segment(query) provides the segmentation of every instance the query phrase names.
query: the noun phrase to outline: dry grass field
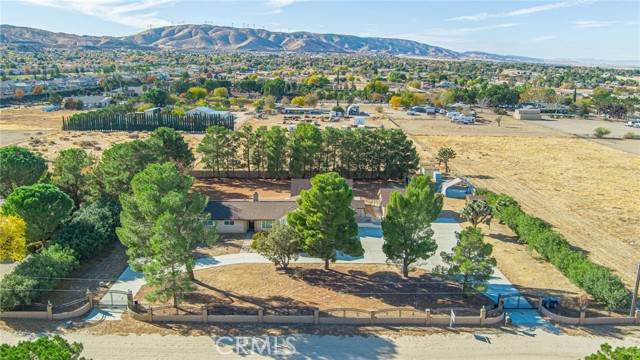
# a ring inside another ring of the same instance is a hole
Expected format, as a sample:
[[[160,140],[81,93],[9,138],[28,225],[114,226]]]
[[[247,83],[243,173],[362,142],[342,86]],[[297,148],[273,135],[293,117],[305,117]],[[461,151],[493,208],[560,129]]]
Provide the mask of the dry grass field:
[[[458,157],[452,161],[453,173],[467,177],[478,186],[509,194],[521,202],[525,210],[549,222],[575,246],[585,251],[592,260],[617,271],[628,286],[634,281],[640,252],[638,237],[640,230],[640,189],[637,185],[640,181],[640,157],[577,138],[551,137],[533,137],[451,136],[418,136],[419,140],[433,151],[445,145],[456,150]]]
[[[277,272],[273,264],[238,264],[195,271],[197,288],[195,292],[188,295],[181,307],[188,307],[216,306],[216,313],[255,313],[257,307],[262,306],[269,313],[306,312],[311,314],[314,306],[321,309],[346,307],[365,309],[381,309],[393,307],[410,307],[422,312],[428,308],[432,309],[452,307],[478,309],[483,305],[493,304],[491,300],[482,295],[465,297],[462,293],[460,285],[446,282],[425,271],[419,269],[410,273],[411,279],[403,279],[397,269],[390,265],[348,264],[332,264],[329,271],[323,270],[321,264],[293,264],[289,273]],[[150,290],[145,284],[135,297],[145,303],[144,296]],[[170,304],[157,302],[153,305],[165,305]],[[418,290],[422,295],[416,296]]]

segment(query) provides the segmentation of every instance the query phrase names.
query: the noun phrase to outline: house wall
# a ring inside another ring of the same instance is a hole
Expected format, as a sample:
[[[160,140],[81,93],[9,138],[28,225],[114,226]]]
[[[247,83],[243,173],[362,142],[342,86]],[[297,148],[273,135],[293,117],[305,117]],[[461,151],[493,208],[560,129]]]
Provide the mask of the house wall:
[[[356,213],[355,212],[355,217],[364,217],[365,215],[365,209],[354,209]]]
[[[270,228],[263,228],[262,225],[262,220],[256,220],[255,222],[254,220],[255,230],[256,231],[269,231],[272,229]],[[274,221],[275,223],[275,220],[271,220]]]
[[[248,225],[247,221],[243,220],[234,220],[235,225],[224,225],[224,221],[217,221],[216,224],[218,233],[246,233],[247,231]]]

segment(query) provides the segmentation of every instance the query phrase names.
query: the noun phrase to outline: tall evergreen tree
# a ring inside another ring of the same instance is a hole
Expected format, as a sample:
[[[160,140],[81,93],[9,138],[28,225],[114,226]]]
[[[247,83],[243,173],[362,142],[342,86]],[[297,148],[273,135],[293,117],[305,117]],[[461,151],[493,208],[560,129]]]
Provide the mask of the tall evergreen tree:
[[[383,250],[389,262],[401,265],[403,276],[408,277],[409,266],[420,260],[425,260],[432,256],[438,248],[434,238],[431,224],[439,215],[443,206],[443,200],[442,195],[435,193],[429,185],[429,177],[421,176],[413,179],[407,188],[404,196],[398,192],[392,193],[386,209],[386,215],[381,223],[384,236]]]
[[[319,153],[322,141],[322,136],[320,130],[314,125],[307,123],[300,123],[292,133],[290,139],[290,169],[291,177],[296,178],[303,178],[313,171],[313,166]]]
[[[334,172],[317,175],[311,179],[312,188],[308,190],[303,190],[297,202],[299,209],[287,214],[287,222],[295,229],[302,239],[302,247],[309,255],[323,259],[325,263],[325,269],[329,269],[329,262],[336,260],[336,250],[354,256],[361,256],[364,252],[361,244],[357,237],[358,230],[355,220],[355,211],[349,207],[353,198],[353,193],[344,179]]]
[[[413,143],[402,130],[393,129],[386,134],[388,136],[387,145],[388,143],[387,157],[385,163],[385,174],[388,178],[403,179],[418,170],[419,166],[419,156]]]
[[[250,152],[250,162],[258,172],[259,176],[263,176],[266,167],[267,161],[267,142],[266,135],[268,131],[267,126],[261,126],[256,129],[254,135],[254,139],[255,143]]]
[[[164,164],[152,164],[134,177],[131,183],[132,194],[124,193],[120,195],[122,210],[120,215],[121,225],[116,231],[119,239],[127,248],[130,266],[136,271],[142,271],[151,278],[159,266],[170,272],[177,261],[184,266],[190,278],[193,279],[193,261],[190,255],[193,242],[212,242],[216,240],[215,231],[206,228],[207,216],[203,212],[207,203],[207,198],[198,192],[191,191],[194,181],[193,177],[181,175],[172,163]],[[164,249],[175,249],[174,254],[163,254]],[[151,272],[146,274],[146,269]]]
[[[279,126],[274,126],[266,133],[267,153],[267,168],[271,177],[278,179],[280,179],[286,176],[287,156],[289,151],[287,131]]]
[[[87,182],[87,174],[85,171],[86,168],[94,164],[94,160],[84,149],[78,148],[62,150],[57,156],[53,164],[53,184],[69,195],[74,202],[75,206],[79,208],[82,201],[82,193],[86,192]]]
[[[166,127],[159,127],[153,131],[150,137],[147,141],[158,162],[173,162],[182,173],[186,173],[192,166],[195,160],[193,153],[185,141],[183,136],[174,129]]]
[[[202,141],[199,145],[197,151],[203,154],[203,161],[206,168],[216,172],[218,177],[220,177],[221,169],[225,167],[227,163],[228,153],[236,150],[231,148],[231,131],[225,127],[217,126],[213,126],[208,128]]]
[[[21,147],[15,146],[0,148],[0,196],[5,198],[14,191],[13,190],[21,186],[29,186],[38,182],[45,173],[47,169],[46,163],[41,156]]]

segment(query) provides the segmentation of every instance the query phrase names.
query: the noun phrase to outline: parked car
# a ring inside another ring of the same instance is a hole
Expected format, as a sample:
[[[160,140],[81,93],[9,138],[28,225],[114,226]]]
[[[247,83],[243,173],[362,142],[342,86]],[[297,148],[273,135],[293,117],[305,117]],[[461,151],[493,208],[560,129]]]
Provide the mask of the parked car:
[[[625,126],[632,127],[640,128],[640,121],[630,121],[626,123]]]
[[[407,113],[407,115],[411,115],[412,116],[417,115],[417,112],[413,110],[409,110]]]

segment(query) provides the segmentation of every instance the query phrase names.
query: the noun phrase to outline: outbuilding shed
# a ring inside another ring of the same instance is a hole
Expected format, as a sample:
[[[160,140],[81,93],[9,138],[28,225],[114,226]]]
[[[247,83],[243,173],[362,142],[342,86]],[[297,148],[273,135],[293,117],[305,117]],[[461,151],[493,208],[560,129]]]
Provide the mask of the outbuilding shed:
[[[466,199],[468,195],[472,195],[475,194],[475,188],[468,180],[461,178],[455,178],[455,179],[447,181],[441,184],[438,188],[438,192],[442,193],[445,197],[462,199]]]

